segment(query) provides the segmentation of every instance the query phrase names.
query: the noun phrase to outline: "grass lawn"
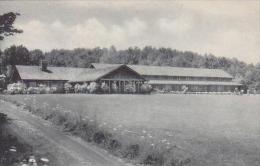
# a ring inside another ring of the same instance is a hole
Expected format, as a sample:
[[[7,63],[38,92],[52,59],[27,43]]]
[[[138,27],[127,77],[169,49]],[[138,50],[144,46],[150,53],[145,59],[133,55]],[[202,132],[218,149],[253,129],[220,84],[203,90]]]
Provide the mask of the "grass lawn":
[[[172,147],[176,148],[176,156],[180,151],[191,158],[191,165],[196,166],[255,166],[260,165],[260,95],[255,96],[205,95],[172,95],[168,94],[154,95],[89,95],[79,94],[57,95],[52,94],[50,95],[22,95],[4,96],[6,97],[38,108],[45,109],[57,108],[72,112],[84,119],[90,119],[90,121],[97,121],[99,126],[107,128],[111,132],[119,133],[127,138],[133,137],[151,143],[151,147],[159,144],[163,144],[165,148]]]

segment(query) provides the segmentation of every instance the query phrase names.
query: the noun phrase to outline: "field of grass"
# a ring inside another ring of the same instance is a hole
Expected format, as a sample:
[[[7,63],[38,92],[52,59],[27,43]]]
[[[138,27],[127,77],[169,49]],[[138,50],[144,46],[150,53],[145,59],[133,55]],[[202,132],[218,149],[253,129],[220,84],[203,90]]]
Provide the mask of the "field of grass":
[[[189,164],[193,166],[256,166],[260,164],[260,96],[252,96],[208,95],[170,95],[166,94],[158,95],[89,95],[79,94],[57,95],[52,94],[50,95],[24,95],[4,96],[6,98],[24,103],[36,109],[39,108],[47,112],[51,109],[57,109],[75,114],[80,119],[95,123],[101,128],[105,129],[109,132],[115,134],[119,139],[133,144],[134,140],[146,144],[152,148],[171,149],[173,157],[189,158]]]

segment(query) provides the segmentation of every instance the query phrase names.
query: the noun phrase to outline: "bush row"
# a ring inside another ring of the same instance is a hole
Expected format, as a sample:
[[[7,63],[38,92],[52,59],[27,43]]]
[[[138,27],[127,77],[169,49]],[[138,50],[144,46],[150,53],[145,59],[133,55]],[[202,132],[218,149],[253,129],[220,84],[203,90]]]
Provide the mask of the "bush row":
[[[49,87],[45,85],[41,84],[36,87],[31,87],[27,88],[25,84],[20,82],[16,83],[10,84],[8,84],[7,89],[4,93],[11,94],[40,94],[61,93],[109,93],[109,86],[105,82],[99,83],[95,82],[91,82],[90,84],[85,83],[83,84],[77,84],[73,85],[69,83],[65,83],[63,87]],[[125,93],[134,93],[136,92],[136,88],[134,84],[129,83],[125,85]],[[142,94],[143,93],[150,93],[152,90],[152,86],[148,84],[142,84],[140,88]],[[111,89],[111,93],[118,93],[119,89],[117,85],[113,82]]]
[[[89,84],[86,83],[82,84],[75,84],[74,86],[69,83],[65,83],[64,88],[66,93],[104,93],[109,93],[109,87],[107,83],[104,82],[100,83],[92,82]],[[134,84],[129,83],[125,85],[125,93],[134,93],[136,92],[136,88]],[[140,88],[142,94],[143,93],[150,93],[152,90],[152,86],[148,84],[142,84]],[[119,89],[119,88],[116,83],[112,83],[111,88],[111,93],[118,93]]]
[[[42,94],[59,93],[61,90],[59,88],[55,87],[49,87],[45,85],[40,85],[37,87],[31,87],[27,88],[25,84],[18,82],[19,83],[8,84],[7,89],[5,92],[5,93],[10,94]]]

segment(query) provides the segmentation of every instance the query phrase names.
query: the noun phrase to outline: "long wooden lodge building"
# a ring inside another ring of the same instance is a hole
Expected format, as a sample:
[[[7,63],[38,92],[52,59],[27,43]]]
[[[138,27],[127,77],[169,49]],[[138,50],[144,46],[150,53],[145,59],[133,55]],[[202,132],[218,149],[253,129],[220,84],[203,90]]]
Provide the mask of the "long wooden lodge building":
[[[135,65],[113,64],[109,64],[93,63],[87,68],[56,67],[49,67],[46,63],[42,62],[40,66],[29,66],[17,65],[12,68],[10,76],[11,82],[17,82],[19,81],[25,83],[27,87],[35,87],[40,84],[44,84],[51,87],[56,86],[62,88],[67,81],[73,85],[94,82],[100,83],[105,82],[109,87],[109,93],[112,93],[111,89],[113,85],[116,85],[119,89],[118,93],[124,93],[127,84],[132,84],[136,89],[135,93],[140,93],[140,86],[144,83],[150,84],[154,89],[172,91],[183,91],[183,86],[187,87],[187,92],[233,92],[236,88],[239,89],[241,84],[233,81],[233,77],[223,70],[219,69],[188,68],[155,66]]]
[[[130,68],[134,70],[142,76],[144,77],[148,84],[152,85],[154,89],[172,91],[183,91],[183,86],[187,86],[188,92],[231,92],[235,90],[235,88],[240,88],[241,84],[233,81],[233,77],[229,74],[223,70],[219,69],[192,68],[173,67],[159,66],[135,65],[126,65]],[[104,68],[111,66],[116,66],[119,64],[109,64],[91,63],[93,64],[89,67],[97,69]]]

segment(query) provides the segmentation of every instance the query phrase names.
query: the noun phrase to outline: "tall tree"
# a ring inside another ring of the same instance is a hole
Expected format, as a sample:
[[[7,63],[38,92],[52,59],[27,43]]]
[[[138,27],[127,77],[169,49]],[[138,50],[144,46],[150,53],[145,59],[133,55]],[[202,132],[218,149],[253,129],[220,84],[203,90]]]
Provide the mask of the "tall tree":
[[[5,59],[5,65],[28,65],[30,63],[29,52],[27,48],[21,45],[19,46],[14,46],[14,45],[4,50],[3,59]]]
[[[23,31],[19,29],[14,28],[13,25],[16,19],[16,17],[20,15],[19,13],[9,12],[10,13],[6,13],[2,15],[0,15],[0,40],[2,40],[7,36],[14,35],[16,33],[22,33]]]
[[[30,56],[30,64],[33,65],[39,65],[40,60],[44,58],[43,52],[39,49],[34,49],[36,50],[33,50],[29,52]]]

